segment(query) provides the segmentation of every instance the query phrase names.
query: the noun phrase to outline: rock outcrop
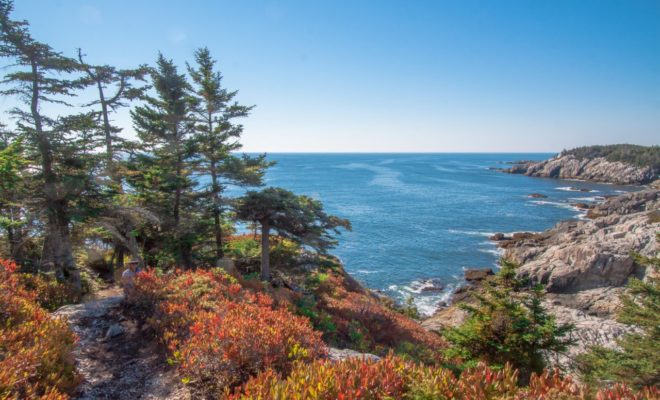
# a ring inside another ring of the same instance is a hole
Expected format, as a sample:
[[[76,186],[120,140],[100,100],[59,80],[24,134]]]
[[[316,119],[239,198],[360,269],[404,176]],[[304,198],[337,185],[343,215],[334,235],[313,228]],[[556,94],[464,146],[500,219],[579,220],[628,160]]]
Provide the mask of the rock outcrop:
[[[616,314],[620,305],[619,298],[630,276],[642,278],[652,272],[635,263],[633,252],[652,257],[657,254],[659,246],[655,237],[660,230],[660,190],[648,189],[607,199],[590,210],[590,219],[560,222],[550,229],[540,233],[521,233],[510,236],[496,235],[492,237],[505,250],[504,257],[519,264],[518,274],[535,282],[544,284],[547,290],[545,305],[560,323],[571,323],[575,325],[573,336],[578,343],[570,349],[567,356],[555,362],[567,367],[572,356],[593,345],[616,346],[616,339],[631,328],[616,321]],[[453,305],[439,311],[423,324],[427,329],[436,330],[459,324],[466,314]],[[453,302],[470,301],[464,290],[455,296]],[[467,292],[479,289],[472,286]]]
[[[572,323],[576,327],[574,335],[578,342],[568,353],[573,355],[592,345],[615,346],[615,339],[631,329],[615,321],[616,313],[620,305],[619,298],[630,276],[644,278],[648,272],[644,267],[636,264],[632,252],[654,257],[658,250],[656,235],[660,230],[660,220],[652,218],[660,207],[660,190],[651,190],[629,193],[609,199],[590,210],[591,220],[561,222],[551,229],[533,237],[507,242],[504,257],[520,264],[518,274],[546,286],[548,292],[546,304],[560,323]]]
[[[587,290],[623,286],[631,274],[644,275],[643,269],[636,265],[631,252],[652,256],[656,250],[656,232],[660,231],[660,223],[654,222],[649,215],[660,208],[660,190],[645,190],[627,194],[609,199],[589,212],[593,219],[561,222],[549,230],[530,238],[515,239],[507,244],[504,257],[519,264],[519,274],[528,277],[533,281],[544,284],[550,293],[568,293],[573,294]],[[588,312],[589,307],[585,304],[581,308]]]
[[[658,171],[651,167],[642,167],[617,161],[609,161],[603,157],[581,159],[569,154],[565,155],[560,155],[553,158],[539,162],[525,162],[501,170],[505,172],[536,177],[544,177],[566,179],[576,179],[625,185],[635,184],[640,185],[649,184],[658,178]]]

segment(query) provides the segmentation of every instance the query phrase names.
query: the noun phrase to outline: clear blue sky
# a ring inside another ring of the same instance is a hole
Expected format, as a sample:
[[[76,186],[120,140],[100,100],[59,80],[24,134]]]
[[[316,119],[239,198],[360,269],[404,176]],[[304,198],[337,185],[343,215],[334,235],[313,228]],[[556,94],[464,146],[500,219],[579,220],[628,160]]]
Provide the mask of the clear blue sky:
[[[580,145],[613,143],[660,144],[660,1],[609,0],[487,1],[232,1],[16,0],[15,17],[29,19],[35,37],[72,56],[82,46],[90,62],[128,67],[153,62],[159,50],[183,66],[197,47],[208,46],[218,61],[228,87],[240,90],[239,101],[257,105],[251,117],[245,120],[245,151],[429,151],[555,151]],[[126,113],[117,119],[130,137],[132,129]]]

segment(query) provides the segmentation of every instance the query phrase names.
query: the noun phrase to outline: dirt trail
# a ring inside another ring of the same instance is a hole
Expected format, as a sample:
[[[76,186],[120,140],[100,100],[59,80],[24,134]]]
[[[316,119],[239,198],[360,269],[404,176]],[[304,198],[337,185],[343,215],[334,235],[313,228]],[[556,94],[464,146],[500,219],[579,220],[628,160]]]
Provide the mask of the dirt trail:
[[[74,351],[75,362],[82,379],[72,398],[78,399],[189,399],[190,395],[180,382],[173,370],[169,368],[157,346],[136,322],[124,316],[122,303],[123,295],[119,288],[110,288],[98,292],[92,299],[80,304],[65,306],[56,311],[54,315],[65,316],[79,340]]]

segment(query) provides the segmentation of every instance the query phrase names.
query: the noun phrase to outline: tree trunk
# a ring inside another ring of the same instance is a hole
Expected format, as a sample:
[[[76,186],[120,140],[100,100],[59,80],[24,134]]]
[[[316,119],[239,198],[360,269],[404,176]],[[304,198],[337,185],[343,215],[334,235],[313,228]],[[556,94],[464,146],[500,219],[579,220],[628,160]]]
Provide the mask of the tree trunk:
[[[221,212],[220,207],[219,188],[217,175],[215,161],[211,161],[211,166],[212,190],[213,202],[214,233],[215,238],[216,256],[218,260],[222,259],[224,255],[222,237]]]
[[[96,78],[99,94],[99,98],[101,106],[103,122],[103,129],[105,137],[106,153],[106,172],[110,178],[117,186],[117,190],[121,191],[121,183],[119,180],[114,167],[114,152],[112,140],[112,135],[108,112],[108,106],[105,99],[102,83],[99,77],[94,77]]]
[[[261,255],[261,281],[270,281],[271,277],[270,267],[269,246],[269,232],[270,228],[268,220],[264,220],[260,222],[262,227],[261,238],[261,244],[262,248]]]
[[[51,270],[61,279],[66,280],[77,295],[81,292],[80,274],[75,265],[69,234],[69,221],[65,200],[60,198],[57,189],[57,176],[53,169],[54,160],[50,141],[43,129],[42,117],[39,112],[39,76],[37,64],[33,60],[32,65],[32,87],[31,112],[35,127],[35,132],[42,161],[42,171],[44,182],[44,193],[47,219],[46,220],[46,235],[44,245],[44,253],[42,257],[42,265]]]

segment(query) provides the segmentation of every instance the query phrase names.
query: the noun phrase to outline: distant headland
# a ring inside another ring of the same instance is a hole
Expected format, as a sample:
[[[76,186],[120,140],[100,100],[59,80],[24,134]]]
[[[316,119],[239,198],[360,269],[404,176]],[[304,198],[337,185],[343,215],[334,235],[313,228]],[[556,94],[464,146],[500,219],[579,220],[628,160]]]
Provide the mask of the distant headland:
[[[544,161],[521,161],[506,169],[500,169],[504,172],[537,177],[545,177],[565,179],[575,179],[624,185],[644,185],[649,184],[657,180],[660,173],[660,146],[643,146],[627,144],[616,144],[618,145],[595,146],[586,146],[563,151],[554,157]]]

